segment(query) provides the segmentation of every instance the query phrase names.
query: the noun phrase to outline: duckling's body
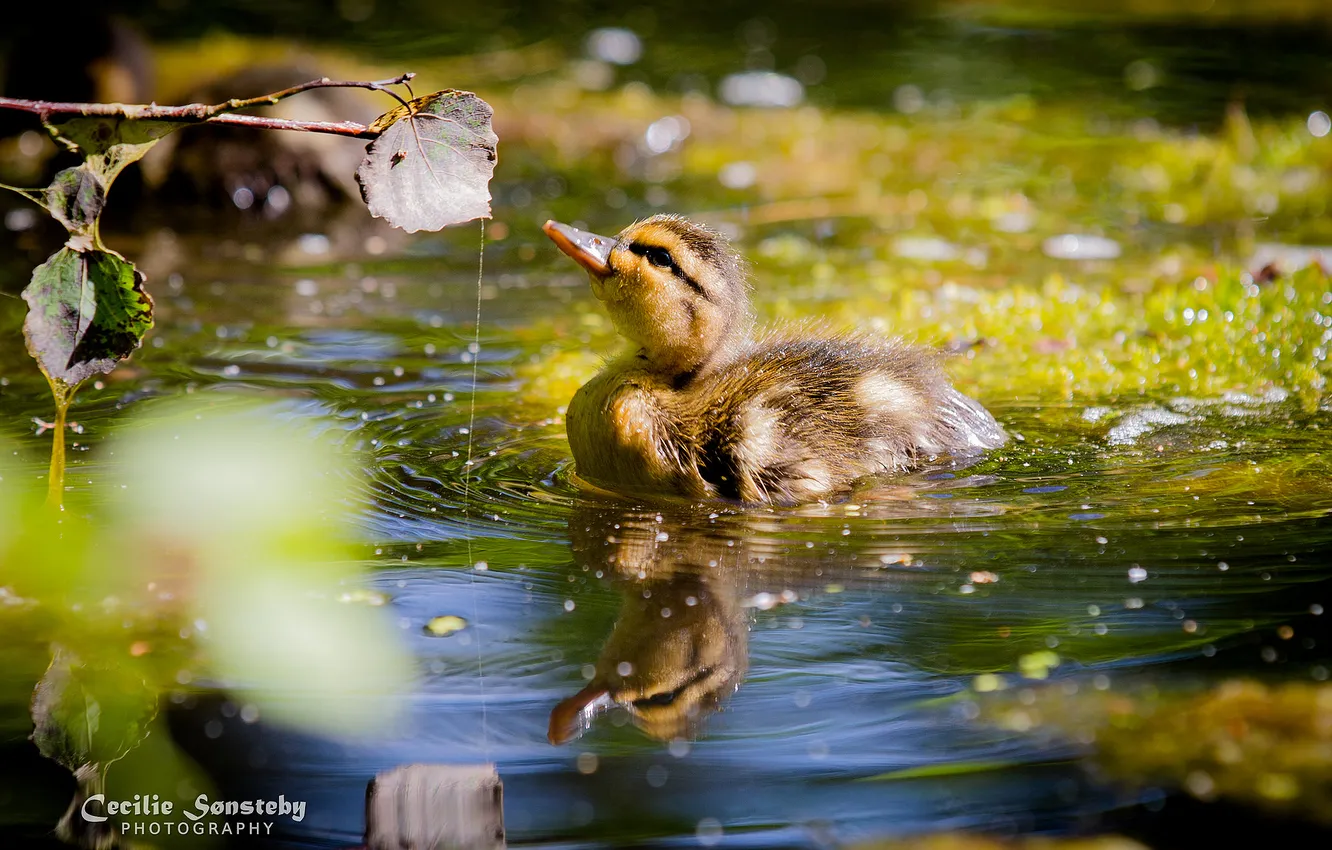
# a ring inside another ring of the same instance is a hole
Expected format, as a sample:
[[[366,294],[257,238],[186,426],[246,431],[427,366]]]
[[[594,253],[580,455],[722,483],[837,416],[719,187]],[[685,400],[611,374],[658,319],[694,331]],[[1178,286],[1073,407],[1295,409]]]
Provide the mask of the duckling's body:
[[[932,352],[901,343],[854,335],[772,332],[756,337],[751,335],[744,265],[721,236],[676,216],[656,216],[626,229],[614,241],[548,222],[546,232],[590,272],[594,293],[606,304],[619,331],[636,345],[578,390],[568,409],[568,435],[580,476],[611,489],[676,493],[692,497],[720,497],[755,503],[794,503],[826,497],[865,477],[908,469],[923,459],[944,454],[967,455],[1004,444],[1006,435],[986,410],[951,387]]]

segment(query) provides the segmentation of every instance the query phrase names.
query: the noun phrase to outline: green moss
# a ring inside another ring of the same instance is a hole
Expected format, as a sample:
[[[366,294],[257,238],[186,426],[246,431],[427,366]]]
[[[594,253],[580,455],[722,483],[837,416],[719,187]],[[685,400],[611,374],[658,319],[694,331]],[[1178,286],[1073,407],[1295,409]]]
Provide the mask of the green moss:
[[[1197,693],[1159,691],[1154,688],[1099,690],[1094,688],[1068,689],[1065,684],[1025,692],[1017,705],[1004,695],[989,703],[982,716],[1023,733],[1037,727],[1056,729],[1075,739],[1094,742],[1095,760],[1108,777],[1137,788],[1163,784],[1204,800],[1222,799],[1325,823],[1332,821],[1332,684],[1293,682],[1270,684],[1234,678]]]
[[[687,200],[670,206],[729,225],[754,263],[755,299],[764,318],[786,320],[820,319],[968,350],[952,364],[958,378],[988,401],[1262,393],[1275,387],[1295,395],[1307,411],[1325,397],[1332,326],[1332,296],[1326,276],[1316,267],[1267,283],[1254,281],[1244,263],[1257,242],[1332,239],[1325,215],[1332,186],[1332,140],[1314,137],[1300,120],[1251,123],[1239,108],[1211,135],[1164,131],[1153,125],[1099,125],[1083,111],[1018,98],[922,119],[808,108],[787,112],[733,110],[701,98],[662,98],[633,86],[613,95],[586,95],[563,83],[549,83],[537,98],[529,86],[496,112],[518,114],[505,142],[539,154],[543,166],[571,175],[572,195],[554,203],[558,213],[613,233],[640,212],[610,213],[588,190],[594,187],[662,185]],[[657,117],[675,112],[688,118],[692,133],[681,151],[627,165],[615,158]],[[587,297],[531,332],[550,339],[574,329],[594,352],[609,354],[618,346],[596,304]],[[1116,260],[1074,261],[1046,256],[1042,241],[1065,232],[1109,236],[1123,249]],[[596,362],[584,352],[547,361],[559,380],[542,380],[540,368],[525,369],[537,398],[549,392],[556,406],[568,400],[563,390],[591,374]],[[743,192],[720,187],[717,174],[736,161],[752,164],[755,183]],[[919,260],[904,239],[930,239],[938,258]]]

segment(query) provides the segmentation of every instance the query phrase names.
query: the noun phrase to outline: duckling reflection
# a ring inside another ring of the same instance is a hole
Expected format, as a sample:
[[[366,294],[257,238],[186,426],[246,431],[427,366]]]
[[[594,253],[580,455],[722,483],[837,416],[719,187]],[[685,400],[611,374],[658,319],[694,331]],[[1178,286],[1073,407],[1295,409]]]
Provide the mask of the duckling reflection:
[[[651,509],[589,498],[577,502],[568,526],[574,561],[589,573],[603,577],[621,592],[621,610],[601,650],[590,681],[579,692],[560,702],[550,714],[549,741],[561,745],[582,733],[599,713],[618,705],[650,737],[661,740],[698,737],[708,716],[721,709],[748,673],[749,631],[757,613],[836,584],[844,587],[870,581],[875,590],[937,580],[937,573],[926,571],[879,573],[879,565],[901,563],[899,536],[868,535],[858,541],[839,535],[836,547],[826,543],[831,528],[844,529],[846,511],[833,507],[792,510],[730,509],[711,503],[664,502]],[[862,494],[876,499],[854,507],[857,518],[892,524],[947,512],[952,528],[962,528],[969,518],[989,517],[996,508],[983,501],[942,500],[917,496],[980,483],[984,477],[938,478],[927,471],[901,482],[899,492],[887,493],[880,487]],[[966,467],[956,460],[945,468],[955,472]],[[815,548],[808,533],[825,542]]]
[[[577,737],[600,711],[619,704],[648,736],[661,740],[696,737],[706,716],[720,709],[727,697],[737,689],[748,669],[749,614],[743,605],[742,564],[747,560],[746,547],[738,540],[707,531],[706,522],[660,513],[584,508],[569,523],[575,560],[590,569],[607,571],[623,592],[622,610],[600,654],[591,683],[551,711],[549,740],[558,745]]]

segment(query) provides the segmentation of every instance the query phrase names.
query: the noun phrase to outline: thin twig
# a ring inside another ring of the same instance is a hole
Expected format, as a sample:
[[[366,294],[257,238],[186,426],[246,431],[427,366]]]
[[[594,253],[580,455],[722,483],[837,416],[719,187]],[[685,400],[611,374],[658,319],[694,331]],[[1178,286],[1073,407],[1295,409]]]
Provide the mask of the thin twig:
[[[365,125],[354,122],[320,122],[298,121],[262,116],[239,114],[221,114],[208,119],[204,123],[244,126],[261,129],[284,130],[329,134],[368,139],[377,138],[380,134]]]
[[[373,139],[379,135],[366,126],[353,122],[304,122],[258,116],[231,114],[238,110],[272,105],[288,97],[317,88],[344,87],[363,88],[387,93],[405,107],[408,103],[388,86],[406,85],[415,75],[407,73],[395,78],[378,81],[335,81],[325,77],[255,98],[235,99],[212,105],[197,103],[180,106],[138,105],[44,101],[0,97],[0,107],[37,114],[44,123],[49,123],[53,116],[67,115],[87,117],[118,117],[137,120],[155,120],[188,123],[216,123],[251,126],[257,128],[322,133]]]
[[[281,100],[312,89],[331,87],[354,87],[380,91],[394,97],[406,105],[402,98],[387,87],[394,85],[406,85],[408,81],[414,78],[415,74],[408,72],[395,78],[378,81],[334,81],[327,77],[310,81],[270,94],[248,99],[232,99],[224,103],[209,107],[210,110],[217,110],[218,114],[241,109],[261,107],[275,104]]]

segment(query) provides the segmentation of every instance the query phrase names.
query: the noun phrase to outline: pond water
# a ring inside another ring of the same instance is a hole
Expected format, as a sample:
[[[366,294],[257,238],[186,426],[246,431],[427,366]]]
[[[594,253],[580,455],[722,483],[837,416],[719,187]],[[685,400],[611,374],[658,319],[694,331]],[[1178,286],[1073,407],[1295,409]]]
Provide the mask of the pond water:
[[[478,294],[479,226],[407,238],[379,229],[355,206],[312,225],[223,212],[198,227],[151,209],[106,241],[149,270],[158,323],[141,352],[75,402],[69,486],[95,488],[117,464],[99,449],[121,421],[152,418],[164,399],[235,392],[262,400],[275,418],[317,420],[363,460],[360,533],[371,589],[382,594],[421,675],[402,718],[369,740],[337,740],[244,721],[222,696],[192,691],[170,711],[171,733],[229,795],[308,799],[311,815],[267,839],[271,845],[341,847],[361,842],[366,782],[396,764],[494,762],[503,781],[508,842],[571,846],[818,846],[967,828],[1012,835],[1124,829],[1151,837],[1170,811],[1193,812],[1186,835],[1221,828],[1183,802],[1191,770],[1114,773],[1104,763],[1133,763],[1133,736],[1088,735],[1084,723],[1114,698],[1167,713],[1237,677],[1279,687],[1327,680],[1332,573],[1332,415],[1323,386],[1332,303],[1323,275],[1256,277],[1255,252],[1320,243],[1332,173],[1319,91],[1300,76],[1244,119],[1224,115],[1231,85],[1187,73],[1212,53],[1181,48],[1200,31],[1128,21],[1077,83],[1069,101],[1023,74],[1056,76],[1083,24],[1008,31],[1003,20],[957,34],[932,17],[860,73],[894,64],[919,70],[924,43],[937,74],[892,81],[883,99],[849,67],[851,52],[822,49],[827,85],[812,84],[801,112],[758,112],[690,101],[673,92],[689,54],[656,47],[606,93],[569,90],[587,69],[578,40],[553,71],[477,89],[496,105],[502,151]],[[606,232],[658,209],[703,214],[727,229],[754,263],[756,309],[766,321],[819,317],[949,348],[951,373],[1016,439],[969,466],[939,463],[828,504],[778,509],[614,499],[580,489],[563,431],[563,404],[617,343],[581,275],[538,231],[550,215]],[[49,396],[14,332],[0,339],[0,437],[17,448],[23,477],[43,476]],[[559,746],[547,741],[553,710],[588,684],[619,676],[643,691],[635,711],[612,707]],[[27,760],[16,770],[37,789],[0,799],[10,836],[41,836],[65,805],[69,789]],[[1281,829],[1309,822],[1324,789],[1303,787],[1277,801]],[[777,14],[742,32],[752,54],[791,27]],[[940,89],[997,67],[1025,85]],[[21,737],[27,710],[20,687],[6,694],[4,728]],[[15,293],[25,282],[23,247],[11,249],[3,289]],[[1054,44],[1040,72],[1022,64],[1031,41]],[[466,627],[440,638],[425,628],[437,616],[460,617]],[[708,86],[739,60],[696,61]],[[21,303],[0,302],[6,328],[18,328]],[[34,645],[24,666],[41,671],[45,648]],[[1181,84],[1138,85],[1172,69]]]

